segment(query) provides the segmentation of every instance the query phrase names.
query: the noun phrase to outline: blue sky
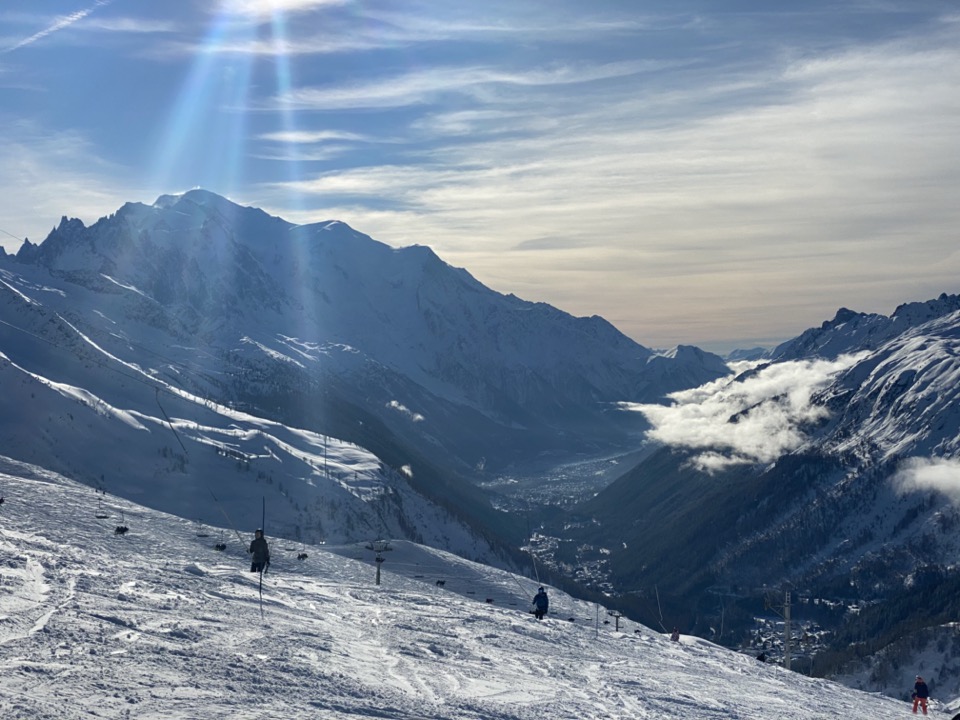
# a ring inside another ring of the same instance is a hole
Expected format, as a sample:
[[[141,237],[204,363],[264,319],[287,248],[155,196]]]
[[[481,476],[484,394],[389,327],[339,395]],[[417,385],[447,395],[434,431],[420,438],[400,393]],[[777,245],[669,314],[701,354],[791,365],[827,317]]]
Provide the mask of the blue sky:
[[[0,243],[13,252],[25,236],[38,243],[64,214],[92,222],[128,201],[153,202],[158,195],[200,186],[299,223],[337,218],[390,245],[425,244],[496,290],[551,304],[576,315],[601,315],[647,347],[693,344],[715,350],[774,344],[830,317],[840,307],[888,314],[900,303],[960,290],[960,6],[955,2],[783,2],[470,1],[226,0],[6,0],[0,9]]]

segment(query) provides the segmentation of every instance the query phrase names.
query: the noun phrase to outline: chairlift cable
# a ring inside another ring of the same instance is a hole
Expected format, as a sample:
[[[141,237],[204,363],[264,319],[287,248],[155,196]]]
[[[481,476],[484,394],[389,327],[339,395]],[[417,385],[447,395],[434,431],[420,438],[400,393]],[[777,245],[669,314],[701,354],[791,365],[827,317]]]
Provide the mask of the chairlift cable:
[[[0,233],[2,233],[8,236],[21,242],[21,243],[25,242],[25,240],[7,231],[2,228],[0,228]]]
[[[176,395],[172,391],[131,373],[123,371],[104,362],[101,357],[85,358],[95,362],[100,367],[116,373],[128,379],[145,385],[155,390],[158,406],[166,419],[171,430],[177,438],[178,442],[186,454],[187,451],[159,401],[159,395],[161,391]],[[51,340],[26,329],[0,319],[0,323],[63,351],[68,351],[65,347]],[[57,313],[58,318],[75,332],[79,333],[71,323]]]
[[[528,555],[529,554],[533,563],[535,574],[538,584],[541,583],[538,570],[536,559],[533,553],[528,551]]]
[[[184,452],[186,456],[189,454],[179,435],[173,425],[171,420],[162,406],[160,402],[159,393],[159,388],[156,388],[156,401],[160,410],[167,422],[169,428],[173,433]]]
[[[523,587],[516,575],[511,573],[511,576],[518,585],[523,593],[524,593],[524,597],[528,597],[529,591],[523,588]]]
[[[235,533],[242,547],[246,544],[234,525],[225,508],[215,495],[208,485],[207,487],[208,491],[223,514],[229,526]],[[203,485],[206,485],[205,481]]]
[[[96,363],[100,367],[118,374],[128,379],[154,389],[157,396],[157,402],[170,428],[174,433],[181,447],[186,454],[187,451],[180,437],[176,432],[170,420],[159,401],[159,393],[163,392],[175,397],[180,397],[177,393],[167,387],[154,381],[117,368],[110,364],[106,363],[102,357],[85,358],[80,357],[81,360],[89,360]],[[34,338],[62,351],[76,355],[77,353],[54,341],[39,335],[27,329],[0,319],[0,323]],[[79,335],[82,335],[72,323],[56,313],[57,317],[72,330]],[[222,404],[217,401],[192,392],[190,394],[195,396],[201,400],[218,405]],[[153,353],[162,358],[161,354]]]

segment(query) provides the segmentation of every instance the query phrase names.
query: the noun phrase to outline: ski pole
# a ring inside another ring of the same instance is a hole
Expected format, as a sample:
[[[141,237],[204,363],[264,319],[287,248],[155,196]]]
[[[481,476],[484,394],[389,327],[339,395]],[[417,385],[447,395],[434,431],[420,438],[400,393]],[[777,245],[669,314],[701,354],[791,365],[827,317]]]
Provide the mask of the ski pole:
[[[259,600],[261,617],[262,621],[264,619],[263,604],[262,588],[263,578],[263,569],[261,566],[259,576]]]

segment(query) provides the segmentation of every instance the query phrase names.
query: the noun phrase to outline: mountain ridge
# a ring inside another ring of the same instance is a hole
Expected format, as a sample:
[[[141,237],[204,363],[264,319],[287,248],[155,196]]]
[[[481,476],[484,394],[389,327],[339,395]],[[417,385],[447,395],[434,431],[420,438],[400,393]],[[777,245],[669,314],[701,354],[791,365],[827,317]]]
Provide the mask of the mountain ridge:
[[[606,433],[618,434],[620,444],[636,433],[636,426],[606,408],[617,401],[657,400],[667,393],[729,372],[720,357],[703,352],[662,359],[622,334],[602,318],[576,318],[556,308],[489,291],[466,271],[448,266],[427,247],[392,248],[333,220],[298,227],[253,208],[244,208],[208,191],[193,190],[181,196],[163,196],[152,206],[131,203],[86,229],[79,221],[64,220],[40,246],[23,247],[17,257],[18,263],[43,267],[63,279],[96,290],[127,291],[141,308],[134,312],[202,342],[234,346],[243,336],[255,340],[241,355],[287,351],[277,343],[285,336],[305,345],[335,344],[355,349],[386,369],[418,384],[428,395],[420,401],[458,405],[485,416],[498,435],[515,435],[513,417],[524,418],[520,425],[545,427],[570,437],[569,429],[592,435],[584,447],[603,442]],[[473,467],[483,458],[489,468],[518,461],[516,451],[497,461],[499,443],[457,460],[462,467]],[[393,400],[374,386],[359,394],[378,394],[383,402],[367,409],[388,421],[383,408]],[[431,421],[410,395],[400,402]],[[594,423],[604,432],[590,431]]]

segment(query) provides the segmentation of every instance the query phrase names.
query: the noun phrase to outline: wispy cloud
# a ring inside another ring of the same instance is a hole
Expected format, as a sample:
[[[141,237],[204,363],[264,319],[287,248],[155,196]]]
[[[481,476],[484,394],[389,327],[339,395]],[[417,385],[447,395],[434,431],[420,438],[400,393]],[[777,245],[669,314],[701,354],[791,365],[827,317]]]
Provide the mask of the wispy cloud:
[[[326,55],[359,52],[376,49],[384,43],[350,35],[325,34],[320,36],[282,39],[272,38],[246,38],[230,36],[221,39],[215,43],[204,43],[188,40],[174,40],[151,49],[150,54],[159,58],[193,57],[203,55],[218,56],[257,56],[264,57],[310,55]]]
[[[329,130],[317,131],[304,131],[292,130],[266,133],[259,135],[259,139],[273,142],[297,144],[311,144],[328,142],[351,141],[361,142],[374,140],[374,138],[355,133]]]
[[[225,0],[219,4],[216,12],[252,18],[270,18],[278,14],[295,14],[313,11],[324,8],[352,4],[353,0]]]
[[[474,137],[480,135],[525,134],[554,130],[558,123],[557,119],[550,117],[538,117],[532,116],[518,109],[477,109],[427,114],[409,124],[410,128],[418,133],[435,137]]]
[[[159,34],[172,33],[182,30],[181,26],[177,22],[166,20],[161,20],[131,17],[122,17],[104,18],[91,16],[83,19],[82,26],[85,30],[137,34]]]
[[[401,11],[379,8],[369,4],[346,0],[236,0],[216,6],[217,17],[243,24],[263,24],[307,13],[323,13],[322,29],[298,22],[287,23],[285,37],[281,39],[225,38],[217,44],[207,45],[184,42],[168,46],[168,53],[191,55],[196,52],[219,54],[241,54],[261,56],[286,55],[316,55],[402,48],[452,42],[518,42],[529,43],[562,41],[580,44],[586,36],[621,37],[668,26],[675,20],[651,17],[625,19],[592,20],[579,13],[565,14],[561,8],[551,7],[552,18],[534,10],[525,14],[510,2],[501,8],[486,6],[483,19],[478,19],[474,7],[455,3],[437,3],[431,6],[405,8]]]
[[[459,67],[437,67],[356,84],[298,88],[276,98],[268,107],[307,110],[326,110],[405,107],[435,101],[442,95],[456,94],[491,100],[491,89],[501,86],[525,89],[568,86],[626,77],[653,70],[654,66],[646,62],[619,62],[603,64],[563,64],[521,71],[511,71],[485,66]]]
[[[32,44],[52,34],[64,29],[85,18],[99,8],[109,5],[113,0],[97,0],[94,5],[86,9],[78,11],[68,15],[58,17],[54,22],[42,30],[20,41],[0,52],[12,52]]]
[[[627,409],[642,413],[651,423],[650,438],[667,445],[702,451],[693,462],[702,469],[715,470],[730,464],[772,462],[784,454],[800,448],[806,440],[805,429],[827,417],[827,409],[811,401],[814,394],[828,385],[838,373],[854,364],[859,356],[849,355],[834,361],[818,360],[775,363],[718,380],[691,390],[670,395],[671,405],[623,405]],[[749,368],[751,364],[743,362],[738,368]]]
[[[934,490],[948,497],[953,503],[960,503],[960,460],[941,458],[912,458],[904,462],[892,481],[899,492],[904,493],[919,490]]]
[[[260,159],[298,163],[327,161],[348,155],[358,144],[381,144],[391,142],[387,138],[367,136],[356,133],[332,130],[307,131],[303,130],[292,130],[271,132],[262,134],[257,138],[268,143],[266,148],[255,151],[253,156]]]

